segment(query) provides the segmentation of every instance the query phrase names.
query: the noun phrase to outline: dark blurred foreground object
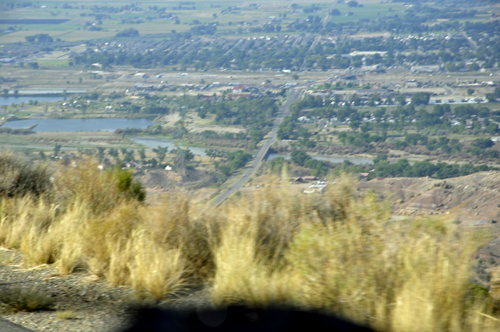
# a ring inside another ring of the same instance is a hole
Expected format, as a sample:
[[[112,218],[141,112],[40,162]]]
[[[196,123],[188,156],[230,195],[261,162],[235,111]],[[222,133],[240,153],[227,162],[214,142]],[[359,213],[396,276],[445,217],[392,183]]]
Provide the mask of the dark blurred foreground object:
[[[234,306],[222,309],[169,310],[154,308],[144,308],[135,310],[135,318],[131,326],[122,332],[199,331],[232,331],[243,332],[248,331],[257,332],[304,331],[312,331],[316,332],[325,331],[369,332],[374,330],[359,326],[342,319],[313,312],[293,309],[252,309],[241,306]]]

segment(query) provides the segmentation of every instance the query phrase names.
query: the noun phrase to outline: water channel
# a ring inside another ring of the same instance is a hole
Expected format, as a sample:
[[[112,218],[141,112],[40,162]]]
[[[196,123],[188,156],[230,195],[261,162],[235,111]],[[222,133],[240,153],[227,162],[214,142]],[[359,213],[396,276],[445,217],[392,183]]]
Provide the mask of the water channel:
[[[341,163],[347,160],[357,165],[373,164],[372,159],[356,157],[330,156],[311,156],[315,159],[335,163]],[[175,143],[169,140],[164,139],[150,138],[134,138],[133,141],[137,143],[145,146],[149,148],[164,147],[168,147],[169,151],[176,148]],[[195,155],[206,156],[206,148],[196,147],[189,147],[190,151]],[[271,160],[277,157],[283,157],[287,160],[290,160],[290,154],[282,154],[270,153],[267,158],[267,160]]]
[[[136,143],[146,146],[148,148],[157,148],[158,146],[163,147],[167,147],[169,152],[177,147],[175,143],[169,140],[164,139],[150,138],[133,138],[132,140]],[[191,152],[195,155],[204,156],[206,156],[206,148],[196,147],[188,147]]]

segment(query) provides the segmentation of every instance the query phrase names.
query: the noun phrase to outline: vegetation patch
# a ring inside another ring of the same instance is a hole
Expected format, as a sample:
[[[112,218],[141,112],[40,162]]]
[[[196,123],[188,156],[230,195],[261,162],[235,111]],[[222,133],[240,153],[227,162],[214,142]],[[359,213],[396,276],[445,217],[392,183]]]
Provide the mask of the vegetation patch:
[[[0,290],[0,305],[4,311],[14,313],[24,311],[31,312],[29,311],[52,310],[56,300],[50,295],[40,289],[34,288],[11,287],[9,288]]]
[[[410,331],[415,326],[428,326],[428,330],[448,330],[449,325],[468,331],[469,327],[480,326],[483,331],[493,331],[498,328],[495,311],[494,303],[482,292],[471,293],[469,283],[471,277],[473,253],[485,239],[465,231],[448,220],[392,222],[387,204],[378,200],[374,194],[358,194],[350,178],[340,178],[321,195],[299,195],[290,190],[288,182],[269,178],[265,187],[249,198],[241,196],[217,209],[178,195],[147,205],[129,191],[131,181],[128,173],[98,171],[96,164],[89,161],[75,168],[62,166],[56,174],[52,195],[5,197],[1,199],[0,220],[0,242],[3,246],[20,248],[26,264],[54,264],[65,275],[81,267],[115,285],[132,285],[141,297],[159,299],[186,292],[194,285],[210,286],[212,301],[217,304],[245,303],[252,306],[291,305],[333,312],[381,331]],[[15,311],[50,308],[52,302],[37,293],[19,291],[14,294],[8,292],[0,300]]]

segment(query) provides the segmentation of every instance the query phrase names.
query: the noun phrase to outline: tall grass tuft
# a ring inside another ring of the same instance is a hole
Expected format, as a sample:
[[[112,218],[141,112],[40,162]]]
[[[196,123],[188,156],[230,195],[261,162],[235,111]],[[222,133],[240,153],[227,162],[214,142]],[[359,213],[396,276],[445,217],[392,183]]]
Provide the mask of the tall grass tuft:
[[[361,195],[355,191],[352,180],[344,178],[323,195],[297,197],[285,190],[268,189],[253,200],[236,203],[228,208],[229,226],[222,231],[222,241],[215,251],[217,266],[212,295],[216,303],[247,303],[253,306],[266,306],[270,304],[292,304],[300,307],[315,308],[340,315],[383,331],[445,331],[494,330],[500,327],[498,319],[492,316],[494,308],[482,299],[472,296],[469,287],[471,272],[471,256],[485,238],[478,238],[443,220],[422,220],[418,222],[395,222],[390,219],[390,209],[373,194]],[[283,241],[275,241],[271,251],[279,249],[281,256],[279,265],[259,254],[262,250],[269,252],[268,244],[259,234],[259,223],[251,219],[258,215],[261,223],[277,217],[273,211],[270,216],[262,211],[270,211],[268,204],[279,207],[285,227],[271,233]],[[287,216],[293,210],[293,219]],[[286,232],[278,236],[276,232]]]
[[[29,289],[17,287],[13,287],[8,289],[2,289],[0,292],[0,307],[8,313],[13,312],[28,311],[51,310],[55,303],[55,299],[41,289],[31,288]]]
[[[34,164],[27,161],[11,152],[0,151],[0,197],[9,196],[7,197],[22,196],[28,194],[38,196],[47,191],[51,188],[50,175],[47,164]]]
[[[78,269],[85,269],[105,279],[112,285],[131,285],[141,297],[161,299],[199,285],[208,286],[214,304],[244,303],[260,307],[283,304],[332,312],[382,331],[495,331],[500,329],[498,314],[488,294],[471,290],[470,283],[472,255],[484,239],[462,229],[447,220],[427,219],[412,221],[392,221],[389,207],[372,193],[359,193],[351,179],[341,178],[322,195],[303,195],[293,192],[288,184],[272,179],[253,196],[236,198],[217,209],[191,201],[187,197],[173,196],[144,205],[143,188],[135,183],[130,173],[119,170],[100,172],[91,160],[79,163],[77,168],[61,168],[55,174],[53,184],[40,195],[29,191],[0,197],[0,244],[6,247],[19,248],[24,254],[25,265],[55,264],[63,275]]]

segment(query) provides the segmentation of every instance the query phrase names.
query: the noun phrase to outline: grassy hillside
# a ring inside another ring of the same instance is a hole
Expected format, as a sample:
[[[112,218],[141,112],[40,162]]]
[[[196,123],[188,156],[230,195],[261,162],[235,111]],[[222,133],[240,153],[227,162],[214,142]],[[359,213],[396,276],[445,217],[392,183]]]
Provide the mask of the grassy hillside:
[[[51,175],[41,166],[30,166],[10,154],[1,154],[0,159],[0,184],[11,180],[10,191],[0,191],[0,242],[2,246],[21,249],[26,265],[55,264],[62,274],[70,274],[77,269],[84,269],[105,279],[113,285],[132,285],[142,297],[160,299],[197,285],[208,286],[214,304],[243,303],[255,306],[285,304],[333,312],[383,331],[498,331],[500,324],[494,302],[486,291],[470,285],[472,255],[487,238],[462,231],[450,222],[439,219],[423,219],[410,222],[391,221],[389,208],[373,194],[359,194],[350,178],[342,178],[323,195],[313,196],[295,195],[278,179],[269,179],[271,184],[251,198],[237,198],[218,209],[192,202],[186,197],[168,197],[160,201],[145,203],[142,188],[134,182],[129,173],[121,171],[99,171],[92,160],[81,161],[76,167],[61,168]],[[16,170],[24,167],[24,172],[38,177],[41,185],[35,187],[23,186]]]

